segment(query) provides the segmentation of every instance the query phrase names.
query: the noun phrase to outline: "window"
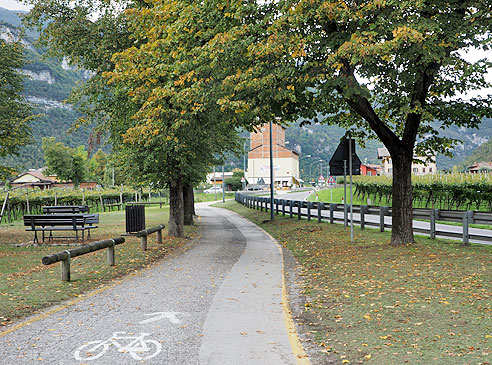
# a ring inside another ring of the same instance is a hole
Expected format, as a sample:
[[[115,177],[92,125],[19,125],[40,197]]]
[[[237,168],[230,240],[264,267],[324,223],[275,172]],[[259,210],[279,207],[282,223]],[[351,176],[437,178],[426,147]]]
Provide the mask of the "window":
[[[426,168],[424,167],[422,170],[423,174],[424,173],[426,172]]]
[[[414,167],[412,170],[413,173],[418,173],[418,168]]]
[[[430,174],[431,173],[433,172],[432,167],[429,168],[429,169]]]

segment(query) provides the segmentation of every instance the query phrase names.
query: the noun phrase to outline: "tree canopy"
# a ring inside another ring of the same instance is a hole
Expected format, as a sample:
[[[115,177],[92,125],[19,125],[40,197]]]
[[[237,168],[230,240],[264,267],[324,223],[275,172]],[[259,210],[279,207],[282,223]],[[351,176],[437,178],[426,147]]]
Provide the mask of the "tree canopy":
[[[42,147],[47,166],[47,173],[52,174],[56,174],[59,179],[66,181],[72,181],[77,188],[87,175],[87,171],[85,162],[87,157],[87,153],[82,145],[77,149],[73,149],[64,145],[62,142],[56,142],[55,137],[51,137],[47,138],[43,138]]]
[[[492,97],[463,98],[461,94],[487,86],[484,76],[492,64],[487,60],[467,62],[462,53],[470,48],[490,50],[492,43],[490,35],[491,4],[480,0],[467,2],[450,0],[418,1],[374,0],[360,1],[284,0],[277,3],[276,17],[266,31],[266,35],[245,55],[254,61],[255,67],[231,71],[229,78],[235,85],[235,90],[251,89],[260,92],[264,85],[275,84],[294,108],[284,107],[279,111],[307,118],[322,117],[324,123],[334,123],[346,128],[351,137],[378,137],[390,151],[393,164],[393,219],[392,244],[413,243],[411,204],[411,165],[414,153],[432,155],[439,152],[447,154],[454,141],[440,136],[440,130],[454,124],[460,126],[477,127],[483,117],[492,115]],[[299,106],[299,94],[310,101]],[[237,93],[232,100],[239,101],[241,94]],[[265,97],[263,103],[271,103],[271,99]],[[275,69],[268,68],[272,63],[276,65]],[[250,103],[255,99],[248,98],[245,102]]]
[[[31,139],[31,130],[28,124],[32,118],[31,109],[30,105],[25,101],[22,95],[23,85],[23,77],[19,71],[22,67],[24,63],[22,45],[18,42],[8,42],[0,38],[0,157],[18,153],[20,147],[29,143]],[[0,165],[0,178],[8,177],[13,171],[7,167]]]

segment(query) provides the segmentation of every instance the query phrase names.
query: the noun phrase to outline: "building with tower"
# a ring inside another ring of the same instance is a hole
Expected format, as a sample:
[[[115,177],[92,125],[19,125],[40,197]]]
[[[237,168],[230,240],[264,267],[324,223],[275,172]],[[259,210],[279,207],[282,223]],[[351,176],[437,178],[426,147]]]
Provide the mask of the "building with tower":
[[[295,151],[291,150],[286,147],[285,134],[285,128],[279,125],[272,124],[272,142],[273,160],[274,182],[277,189],[282,188],[300,186],[299,171],[299,154]],[[270,185],[270,129],[269,124],[265,124],[250,135],[250,149],[248,153],[248,161],[247,170],[245,174],[248,184],[253,185]]]

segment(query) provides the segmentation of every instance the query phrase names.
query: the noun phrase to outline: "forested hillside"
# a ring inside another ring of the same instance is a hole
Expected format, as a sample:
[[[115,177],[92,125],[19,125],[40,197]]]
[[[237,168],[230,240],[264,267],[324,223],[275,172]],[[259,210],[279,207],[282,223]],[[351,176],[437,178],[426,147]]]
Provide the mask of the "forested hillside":
[[[34,113],[42,115],[32,124],[34,140],[32,144],[22,149],[19,156],[12,156],[3,161],[19,170],[42,167],[44,163],[41,147],[41,141],[43,137],[54,136],[60,141],[71,147],[82,145],[87,145],[89,134],[88,130],[80,130],[74,133],[67,133],[72,124],[79,116],[77,112],[73,110],[71,106],[64,103],[75,83],[80,81],[87,77],[86,73],[67,67],[66,62],[50,58],[43,57],[46,53],[44,49],[36,47],[35,42],[38,35],[34,32],[27,32],[21,33],[21,20],[15,12],[0,8],[0,37],[6,40],[17,39],[22,36],[22,42],[25,48],[25,56],[27,63],[22,71],[26,76],[24,93],[27,99],[34,107]]]
[[[22,37],[26,49],[25,54],[28,63],[23,71],[26,76],[25,87],[25,93],[27,100],[34,104],[36,113],[43,114],[32,125],[34,140],[33,144],[22,149],[20,156],[10,157],[5,161],[11,166],[20,170],[41,167],[45,164],[41,148],[42,137],[53,136],[58,140],[71,147],[82,145],[88,146],[89,131],[84,129],[71,133],[67,133],[72,124],[79,116],[71,107],[63,102],[68,96],[73,86],[89,76],[86,72],[73,69],[64,61],[50,58],[44,58],[46,50],[36,47],[35,42],[38,35],[34,32],[26,31]],[[301,127],[297,124],[287,128],[286,138],[290,143],[288,147],[296,150],[304,156],[311,155],[311,158],[306,158],[301,161],[301,169],[305,171],[304,179],[309,172],[309,165],[322,158],[326,166],[337,146],[344,130],[336,126],[329,126],[322,124],[312,124]],[[488,141],[492,133],[492,120],[484,120],[479,130],[461,129],[454,126],[442,134],[464,141],[455,150],[455,155],[452,159],[444,156],[437,156],[438,169],[452,169],[454,165],[461,166],[477,147]],[[20,37],[21,20],[15,12],[0,8],[0,37],[7,39]],[[366,148],[357,147],[357,153],[362,162],[379,163],[377,159],[377,148],[383,145],[377,141],[372,140],[367,142]],[[243,159],[232,157],[225,168],[243,167]],[[472,160],[481,159],[475,156]],[[319,163],[317,167],[319,172]]]

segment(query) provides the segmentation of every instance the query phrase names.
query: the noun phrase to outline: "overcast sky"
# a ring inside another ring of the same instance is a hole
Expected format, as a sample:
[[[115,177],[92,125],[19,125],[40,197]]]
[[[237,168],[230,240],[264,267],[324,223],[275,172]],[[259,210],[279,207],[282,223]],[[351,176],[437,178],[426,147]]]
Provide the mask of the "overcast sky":
[[[11,10],[28,10],[32,7],[31,6],[27,6],[18,2],[19,1],[13,0],[0,0],[0,7],[2,7]]]

